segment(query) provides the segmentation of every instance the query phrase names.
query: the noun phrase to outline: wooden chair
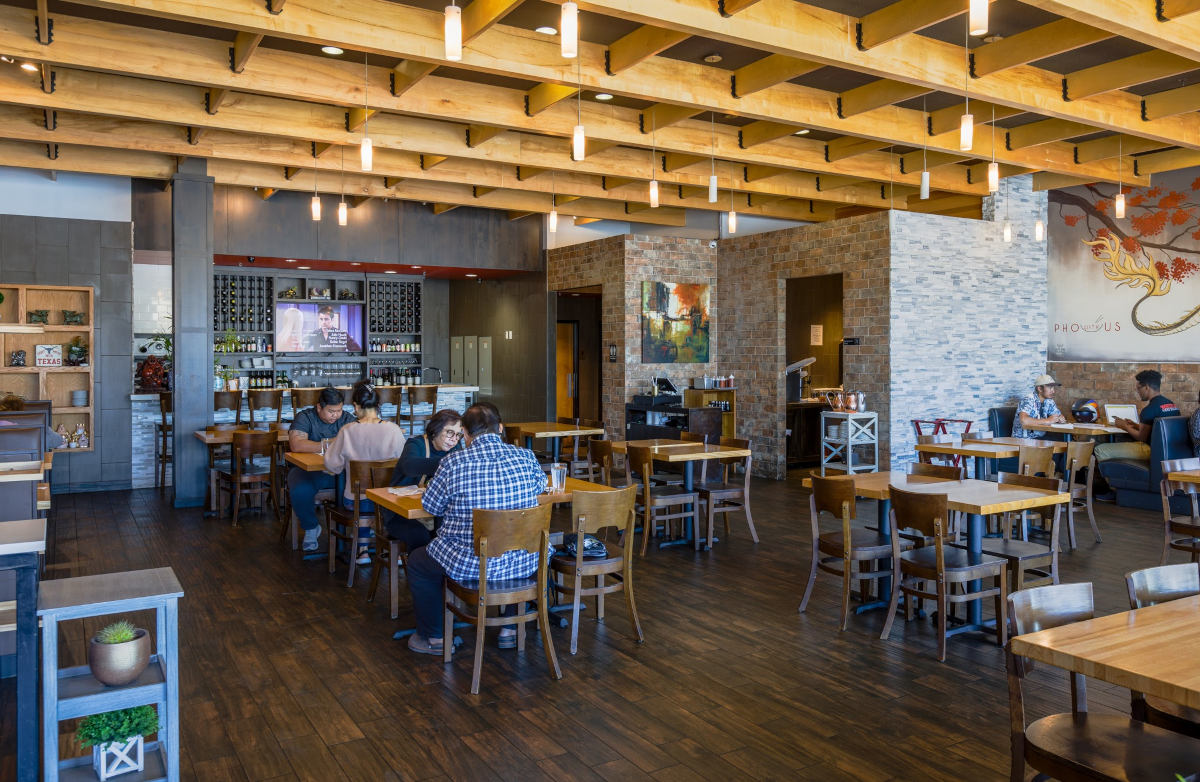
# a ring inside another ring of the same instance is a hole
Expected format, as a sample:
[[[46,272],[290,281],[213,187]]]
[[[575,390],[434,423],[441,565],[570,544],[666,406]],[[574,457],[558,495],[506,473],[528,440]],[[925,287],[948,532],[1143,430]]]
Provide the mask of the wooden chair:
[[[361,506],[366,502],[365,493],[367,489],[388,486],[398,460],[394,458],[382,460],[348,460],[348,482],[353,500],[352,508],[346,510],[342,505],[342,498],[335,496],[332,502],[325,504],[329,552],[328,571],[332,575],[336,569],[337,541],[343,541],[347,546],[349,566],[346,587],[353,587],[356,576],[360,527],[380,528],[378,509],[366,510]],[[392,555],[391,539],[383,538],[376,540],[375,560]],[[398,600],[398,588],[394,573],[391,586],[393,595],[392,609],[395,613]],[[378,573],[373,574],[372,586],[367,599],[373,600]],[[380,555],[386,541],[389,552]],[[376,560],[374,567],[380,566]]]
[[[1053,449],[1049,447],[1032,445],[1023,445],[1019,447],[1018,466],[1018,473],[1022,475],[1053,477],[1057,477],[1057,471],[1053,459]]]
[[[505,425],[503,430],[503,434],[506,444],[524,448],[523,435],[518,427]]]
[[[1027,539],[1011,540],[1011,525],[1006,518],[1001,525],[1003,534],[1002,538],[985,538],[981,546],[984,553],[1004,559],[1007,563],[1011,581],[1010,592],[1041,585],[1059,583],[1059,528],[1061,513],[1061,505],[1056,505],[1037,509],[1044,519],[1050,519],[1049,545],[1032,542]],[[1036,477],[1000,472],[997,479],[1000,484],[1021,486],[1056,491],[1060,490],[1060,483],[1057,478]]]
[[[1034,662],[1013,654],[1009,648],[1006,653],[1010,716],[1011,754],[1010,780],[1026,779],[1026,763],[1039,773],[1035,778],[1049,777],[1070,782],[1086,780],[1173,780],[1178,770],[1194,771],[1200,752],[1200,741],[1117,714],[1087,712],[1086,679],[1082,674],[1069,673],[1072,711],[1049,715],[1026,724],[1022,684]],[[1009,612],[1014,636],[1091,619],[1095,613],[1090,582],[1037,587],[1016,592],[1009,597]]]
[[[911,621],[914,599],[932,599],[937,603],[938,659],[944,662],[946,655],[946,629],[950,605],[994,596],[996,603],[996,633],[998,645],[1004,646],[1006,638],[1005,606],[1006,588],[1006,562],[1002,559],[982,553],[979,564],[972,564],[966,549],[949,543],[947,495],[910,492],[893,486],[889,488],[892,504],[891,542],[893,567],[893,582],[891,598],[881,639],[888,639],[901,593],[906,595],[906,618]],[[904,551],[901,546],[900,528],[912,529],[934,540],[931,545]],[[970,592],[969,581],[989,577],[993,578],[993,587]],[[952,589],[956,583],[962,587],[957,593]],[[929,591],[927,583],[934,584],[934,591]]]
[[[478,695],[486,627],[517,624],[517,649],[523,652],[525,645],[525,623],[537,620],[552,678],[561,679],[562,675],[551,638],[547,596],[548,582],[547,557],[541,554],[549,549],[549,526],[552,504],[542,504],[533,508],[516,510],[473,510],[474,553],[479,557],[479,575],[477,580],[460,582],[450,577],[445,578],[444,648],[443,661],[449,664],[453,648],[453,620],[455,616],[476,626],[475,650],[471,692]],[[488,582],[487,560],[513,550],[539,551],[537,577]],[[487,616],[487,609],[493,606],[500,607],[516,604],[516,616]],[[526,613],[526,601],[537,601],[536,613]]]
[[[375,388],[379,405],[378,409],[381,419],[396,422],[400,411],[401,393],[400,389],[395,387],[376,385]],[[388,416],[383,415],[383,408],[385,404],[391,404],[395,406],[395,414]],[[420,434],[424,433],[423,428]]]
[[[1071,495],[1071,501],[1067,507],[1068,544],[1071,549],[1076,548],[1075,511],[1080,508],[1085,509],[1095,537],[1096,542],[1102,542],[1093,510],[1093,479],[1096,472],[1096,465],[1093,455],[1095,444],[1092,440],[1076,440],[1069,443],[1065,458],[1065,470],[1064,477],[1067,483],[1067,488]]]
[[[1169,551],[1173,549],[1188,553],[1191,562],[1200,561],[1200,487],[1196,484],[1167,481],[1165,476],[1171,472],[1200,469],[1200,456],[1183,459],[1163,460],[1161,463],[1163,478],[1160,484],[1164,523],[1164,541],[1160,564],[1166,564]],[[1171,509],[1171,498],[1181,493],[1190,499],[1190,516],[1173,515]]]
[[[856,514],[856,502],[853,479],[848,476],[819,477],[815,473],[812,477],[813,491],[809,503],[812,544],[812,553],[809,576],[798,612],[803,613],[811,596],[818,570],[839,576],[842,580],[841,631],[847,630],[850,609],[851,581],[858,581],[861,586],[893,574],[890,570],[866,570],[870,564],[892,556],[891,540],[887,535],[866,529],[854,529],[851,524]],[[819,521],[821,512],[827,512],[841,521],[840,531],[824,533],[820,531]],[[910,550],[916,544],[907,540],[900,542],[901,550]],[[857,572],[853,566],[855,562],[860,563]]]
[[[258,497],[260,501],[270,500],[277,513],[275,454],[276,433],[248,430],[235,430],[232,436],[230,468],[216,470],[218,507],[224,509],[223,495],[230,492],[233,496],[232,525],[238,526],[242,496]]]
[[[1137,609],[1173,600],[1200,594],[1200,563],[1184,563],[1152,567],[1130,572],[1125,576],[1131,609]],[[1195,738],[1200,738],[1200,711],[1164,699],[1131,690],[1131,715],[1134,719]]]
[[[577,654],[581,598],[596,597],[597,622],[604,620],[604,595],[620,591],[624,592],[634,634],[638,643],[642,643],[644,638],[634,599],[632,573],[633,549],[636,521],[636,487],[632,485],[619,490],[574,492],[572,504],[572,528],[578,542],[574,556],[564,551],[554,555],[549,562],[550,571],[556,576],[553,587],[557,593],[570,597],[572,604],[570,654]],[[603,542],[607,552],[604,557],[583,557],[583,537],[611,527],[616,528],[620,536],[620,543]],[[594,587],[583,587],[583,578],[595,577]]]
[[[291,404],[293,417],[303,409],[310,407],[314,407],[319,400],[320,395],[323,390],[322,388],[294,388],[290,389]]]
[[[908,471],[909,475],[932,477],[947,480],[963,480],[965,476],[965,466],[949,464],[937,464],[918,462],[908,464]],[[951,512],[950,517],[951,531],[956,542],[960,540],[962,531],[965,525],[965,514]]]
[[[216,510],[217,490],[217,471],[222,468],[228,469],[230,454],[230,445],[210,445],[207,447],[208,453],[208,484],[206,500],[206,506],[212,510]],[[232,423],[206,425],[206,432],[234,431],[240,428],[238,424]]]
[[[407,427],[410,436],[416,435],[423,432],[424,426],[436,409],[438,386],[410,386],[405,389],[406,400],[402,407],[398,406],[397,423],[402,429]],[[417,405],[427,404],[431,405],[431,412],[419,414],[415,412]]]
[[[918,462],[928,464],[941,464],[958,466],[962,460],[958,456],[926,453],[918,452]],[[954,442],[957,438],[951,434],[917,435],[917,444],[946,444]]]
[[[725,536],[730,536],[728,513],[739,510],[744,511],[753,543],[759,542],[751,513],[749,499],[752,456],[721,459],[718,463],[721,480],[701,483],[698,488],[701,500],[706,509],[707,539],[711,547],[715,515],[722,514]],[[720,445],[750,450],[750,441],[742,438],[720,437]],[[739,480],[737,474],[739,467],[743,471]],[[699,551],[699,538],[695,548]]]
[[[156,487],[162,488],[166,486],[167,467],[173,462],[172,450],[173,426],[173,395],[169,392],[159,392],[160,421],[156,426]]]
[[[586,479],[592,481],[597,481],[615,488],[637,485],[630,477],[627,470],[617,468],[614,456],[612,441],[600,439],[593,439],[588,441],[588,472]]]
[[[242,424],[242,414],[241,410],[242,394],[240,391],[213,391],[214,399],[214,411],[229,410],[235,412],[235,419],[234,423],[239,426]]]
[[[685,492],[681,487],[666,485],[652,485],[653,465],[652,449],[646,447],[628,446],[626,456],[630,477],[641,481],[641,501],[638,508],[643,515],[643,532],[641,556],[646,554],[650,538],[655,536],[658,522],[662,522],[665,534],[670,535],[671,521],[691,519],[694,536],[699,537],[699,496],[697,492]],[[679,511],[671,512],[671,507],[679,507]]]
[[[259,411],[274,412],[274,423],[282,423],[283,401],[283,391],[279,389],[254,389],[247,392],[250,421],[252,426],[260,423],[257,415]],[[270,421],[268,416],[264,421]]]
[[[568,466],[568,475],[583,478],[590,474],[590,464],[588,458],[589,443],[593,441],[593,436],[569,437],[570,443],[569,455],[566,441],[562,444],[561,451]],[[585,428],[603,428],[602,422],[586,419],[575,419],[573,424]],[[565,422],[560,418],[559,423]]]

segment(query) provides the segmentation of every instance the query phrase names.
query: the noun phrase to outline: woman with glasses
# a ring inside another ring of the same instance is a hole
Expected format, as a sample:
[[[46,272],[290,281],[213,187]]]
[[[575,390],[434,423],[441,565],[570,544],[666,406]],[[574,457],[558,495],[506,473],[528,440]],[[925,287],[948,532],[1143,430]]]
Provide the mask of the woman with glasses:
[[[406,441],[392,479],[392,486],[422,485],[432,477],[441,461],[446,455],[460,447],[464,431],[459,414],[453,410],[445,409],[435,413],[427,423],[424,437],[411,437]],[[405,519],[390,511],[385,511],[383,520],[390,536],[404,541],[409,552],[426,545],[432,537],[432,531],[428,529],[418,520]]]

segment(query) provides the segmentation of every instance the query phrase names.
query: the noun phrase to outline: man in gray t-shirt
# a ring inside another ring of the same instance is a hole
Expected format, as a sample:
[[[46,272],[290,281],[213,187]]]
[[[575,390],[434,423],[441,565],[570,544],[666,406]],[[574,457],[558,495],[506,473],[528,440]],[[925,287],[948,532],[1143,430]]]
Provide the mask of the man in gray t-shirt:
[[[320,453],[323,441],[334,439],[343,426],[355,420],[352,414],[344,410],[343,392],[328,386],[322,392],[315,406],[296,412],[289,433],[289,449],[295,452]],[[322,471],[310,472],[293,466],[288,476],[289,495],[293,511],[305,532],[303,547],[305,551],[317,550],[320,530],[315,510],[315,497],[321,491],[335,489],[336,476]]]

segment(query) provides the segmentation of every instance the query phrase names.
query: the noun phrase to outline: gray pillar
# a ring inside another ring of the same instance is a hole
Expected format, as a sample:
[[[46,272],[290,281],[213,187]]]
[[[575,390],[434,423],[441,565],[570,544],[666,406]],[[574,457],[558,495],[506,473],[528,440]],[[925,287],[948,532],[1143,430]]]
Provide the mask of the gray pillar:
[[[175,507],[197,507],[203,504],[207,480],[207,449],[192,435],[195,430],[202,429],[212,421],[212,338],[213,179],[207,176],[206,160],[188,159],[182,162],[172,181],[174,356],[173,384],[174,394],[174,425],[173,430]]]

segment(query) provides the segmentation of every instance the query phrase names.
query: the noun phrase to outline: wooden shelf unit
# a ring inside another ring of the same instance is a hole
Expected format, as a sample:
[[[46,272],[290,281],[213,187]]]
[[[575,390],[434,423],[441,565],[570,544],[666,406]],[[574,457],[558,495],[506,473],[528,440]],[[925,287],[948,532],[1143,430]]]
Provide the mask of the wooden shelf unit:
[[[94,289],[89,286],[55,286],[0,283],[0,291],[5,297],[0,307],[0,392],[11,392],[29,399],[50,399],[53,405],[52,426],[64,425],[70,433],[82,422],[91,443],[95,440],[94,406]],[[89,366],[83,367],[35,367],[35,346],[41,344],[62,344],[63,360],[67,359],[69,342],[73,336],[82,336],[87,344]],[[27,323],[28,311],[46,308],[49,312],[49,323],[45,326]],[[84,312],[84,325],[64,325],[63,309]],[[71,407],[71,391],[88,390],[88,406]],[[8,366],[14,350],[25,350],[27,367]],[[8,333],[3,327],[14,325],[25,328],[41,326],[42,333]],[[69,449],[73,452],[93,451],[94,445],[87,448]]]
[[[736,411],[736,388],[715,389],[708,389],[686,388],[684,392],[684,406],[689,408],[696,407],[708,407],[711,401],[728,402],[729,410],[722,413],[722,437],[736,437],[737,426]]]

